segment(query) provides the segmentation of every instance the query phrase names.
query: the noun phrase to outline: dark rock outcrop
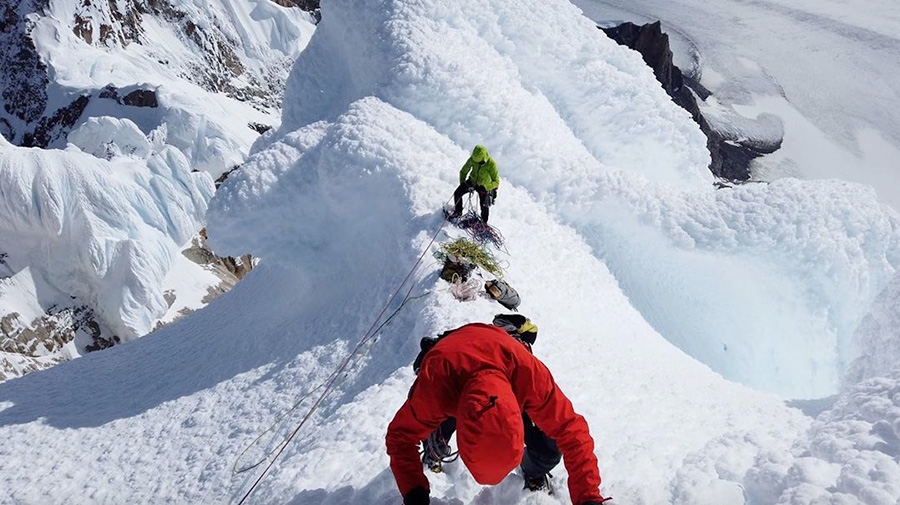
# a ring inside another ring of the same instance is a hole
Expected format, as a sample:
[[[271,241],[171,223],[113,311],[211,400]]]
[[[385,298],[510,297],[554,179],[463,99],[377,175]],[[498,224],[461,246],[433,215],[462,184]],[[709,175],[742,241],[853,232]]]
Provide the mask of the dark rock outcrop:
[[[154,108],[158,107],[158,102],[156,92],[152,90],[139,89],[131,92],[124,96],[121,103],[125,105],[137,107],[147,107]]]
[[[92,310],[82,304],[69,307],[53,306],[47,309],[46,314],[29,322],[22,321],[21,315],[15,312],[8,313],[0,318],[0,351],[8,354],[0,358],[0,382],[37,370],[45,369],[68,360],[63,352],[63,348],[77,338],[91,342],[85,347],[88,352],[98,349],[111,342],[118,342],[118,337],[113,336],[108,341],[103,335]]]
[[[304,11],[309,12],[314,18],[317,24],[321,19],[320,0],[272,0],[277,4],[283,7],[297,7]]]
[[[38,147],[45,148],[52,142],[58,138],[65,137],[81,116],[84,110],[87,106],[90,100],[89,96],[82,95],[75,99],[67,106],[59,109],[50,117],[45,116],[38,123],[33,132],[26,134],[23,139],[22,145],[26,147]]]
[[[252,122],[248,122],[248,127],[261,135],[272,129],[272,126],[266,124],[250,121]]]
[[[780,148],[781,142],[766,142],[743,138],[736,138],[714,129],[702,115],[696,97],[705,100],[711,93],[695,80],[683,75],[679,68],[674,65],[667,35],[661,31],[661,23],[657,22],[640,26],[627,22],[612,28],[601,28],[607,35],[621,45],[626,46],[639,52],[647,65],[652,68],[657,79],[674,102],[688,111],[707,137],[707,146],[711,155],[710,171],[717,177],[732,181],[745,181],[750,179],[750,164],[752,160],[765,154],[769,154]]]
[[[25,15],[41,11],[46,7],[46,1],[23,0],[4,2],[0,7],[0,94],[3,100],[2,129],[0,133],[12,141],[21,133],[15,126],[16,122],[29,123],[37,121],[44,112],[48,100],[47,89],[49,81],[47,68],[41,60],[30,36],[33,24]]]
[[[227,179],[232,173],[240,167],[240,165],[237,165],[221,174],[214,182],[217,190]]]
[[[681,89],[683,82],[680,70],[674,65],[671,51],[669,47],[668,36],[662,32],[660,21],[650,24],[640,26],[627,22],[612,28],[602,29],[607,35],[621,45],[624,45],[639,52],[645,61],[653,70],[656,77],[670,95]]]
[[[111,84],[103,88],[97,95],[98,98],[113,100],[122,105],[138,107],[147,107],[154,108],[159,106],[157,95],[155,90],[149,89],[136,89],[127,93],[123,96],[120,95],[120,89]]]

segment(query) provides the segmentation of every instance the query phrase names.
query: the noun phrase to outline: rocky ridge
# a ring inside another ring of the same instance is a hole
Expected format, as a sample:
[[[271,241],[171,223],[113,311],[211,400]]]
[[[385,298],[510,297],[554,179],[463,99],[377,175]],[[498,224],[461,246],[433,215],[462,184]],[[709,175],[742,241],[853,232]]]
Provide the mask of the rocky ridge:
[[[750,164],[755,158],[775,152],[781,145],[781,139],[775,141],[749,138],[714,128],[701,112],[698,100],[706,100],[711,94],[699,81],[682,73],[680,69],[673,63],[673,55],[670,49],[668,37],[661,29],[661,22],[638,25],[628,22],[609,28],[601,28],[607,35],[618,43],[640,52],[646,64],[652,68],[657,79],[676,104],[688,111],[707,137],[707,146],[711,154],[710,171],[716,176],[725,180],[735,182],[750,180]]]

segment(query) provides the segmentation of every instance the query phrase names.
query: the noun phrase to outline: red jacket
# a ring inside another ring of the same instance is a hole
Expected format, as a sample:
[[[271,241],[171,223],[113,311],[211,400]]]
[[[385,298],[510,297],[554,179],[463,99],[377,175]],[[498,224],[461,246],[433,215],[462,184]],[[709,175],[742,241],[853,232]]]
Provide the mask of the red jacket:
[[[455,417],[460,394],[469,377],[478,372],[490,369],[498,371],[506,377],[521,408],[541,430],[556,442],[563,456],[565,466],[569,474],[568,485],[573,504],[579,505],[587,501],[603,501],[599,491],[601,480],[592,437],[585,419],[575,412],[571,403],[558,387],[546,366],[531,354],[523,344],[511,338],[503,329],[490,325],[474,323],[462,327],[440,340],[426,355],[409,397],[389,425],[386,440],[391,468],[402,496],[417,487],[430,488],[418,453],[418,443],[423,440],[448,417]]]

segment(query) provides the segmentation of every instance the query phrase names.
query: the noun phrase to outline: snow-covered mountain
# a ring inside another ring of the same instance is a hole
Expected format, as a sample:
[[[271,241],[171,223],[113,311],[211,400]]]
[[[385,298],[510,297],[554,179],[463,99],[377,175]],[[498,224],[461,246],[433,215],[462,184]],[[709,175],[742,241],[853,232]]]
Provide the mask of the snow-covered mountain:
[[[638,54],[614,43],[575,7],[564,1],[336,0],[322,5],[322,20],[288,77],[281,123],[254,143],[251,155],[209,200],[208,237],[217,253],[262,258],[244,280],[208,306],[141,339],[0,385],[0,473],[5,503],[240,502],[286,436],[311,415],[245,503],[393,504],[400,501],[384,450],[385,426],[407,395],[419,339],[469,321],[488,321],[503,308],[487,298],[462,303],[450,293],[430,252],[463,232],[446,224],[440,211],[458,182],[458,170],[474,143],[487,144],[504,178],[491,220],[503,233],[506,251],[493,250],[523,300],[520,310],[541,327],[535,351],[591,426],[606,492],[621,503],[737,504],[895,503],[900,495],[897,347],[893,345],[900,244],[900,213],[879,202],[875,189],[845,181],[792,179],[717,189],[709,172],[706,140],[687,112],[673,104]],[[565,470],[554,471],[555,495],[527,493],[515,473],[496,487],[480,487],[458,462],[431,479],[433,504],[568,504]],[[141,143],[123,141],[110,150],[82,141],[83,148],[112,160],[76,153],[109,173],[128,169]],[[209,177],[172,170],[186,184],[173,187],[190,224],[192,185],[202,194]],[[157,218],[149,201],[139,220],[115,216],[172,235],[179,228]],[[154,174],[191,155],[164,144],[147,159],[170,153]],[[138,196],[145,178],[134,177],[122,187]],[[391,321],[373,339],[365,337],[389,317]],[[131,126],[121,126],[121,139],[135,139]]]
[[[652,0],[574,0],[587,15],[601,24],[629,20],[639,24],[660,20],[673,46],[676,65],[713,94],[700,104],[707,120],[743,139],[784,139],[779,151],[757,160],[753,167],[753,178],[765,181],[787,176],[805,179],[837,178],[873,186],[882,201],[900,210],[900,114],[896,105],[900,99],[900,82],[894,76],[900,72],[900,9],[895,1],[877,0],[858,2],[790,0],[767,0],[763,2],[679,0],[666,2]]]
[[[23,1],[5,3],[0,41],[0,87],[3,106],[0,115],[0,183],[4,187],[0,205],[0,317],[4,322],[0,336],[0,380],[145,334],[162,324],[201,306],[236,279],[232,271],[244,268],[193,254],[197,264],[178,252],[191,250],[204,223],[207,204],[213,193],[213,181],[240,164],[261,132],[276,123],[287,70],[313,33],[315,17],[292,2],[281,5],[270,2],[115,1]]]

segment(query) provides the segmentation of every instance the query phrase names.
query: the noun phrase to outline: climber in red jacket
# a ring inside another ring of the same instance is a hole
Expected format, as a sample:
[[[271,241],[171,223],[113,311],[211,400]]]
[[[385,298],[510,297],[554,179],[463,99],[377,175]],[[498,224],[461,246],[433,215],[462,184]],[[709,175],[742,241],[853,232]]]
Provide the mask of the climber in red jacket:
[[[429,484],[418,456],[418,443],[426,438],[446,419],[452,417],[457,420],[457,443],[460,457],[478,483],[492,485],[499,483],[520,463],[525,467],[528,457],[523,458],[530,435],[524,419],[539,433],[557,444],[569,474],[568,485],[573,505],[596,505],[608,500],[602,497],[599,491],[601,480],[593,442],[585,419],[575,412],[571,403],[556,384],[546,366],[531,354],[527,347],[496,326],[473,323],[446,334],[425,354],[408,398],[389,425],[386,440],[391,468],[405,505],[429,505]]]

